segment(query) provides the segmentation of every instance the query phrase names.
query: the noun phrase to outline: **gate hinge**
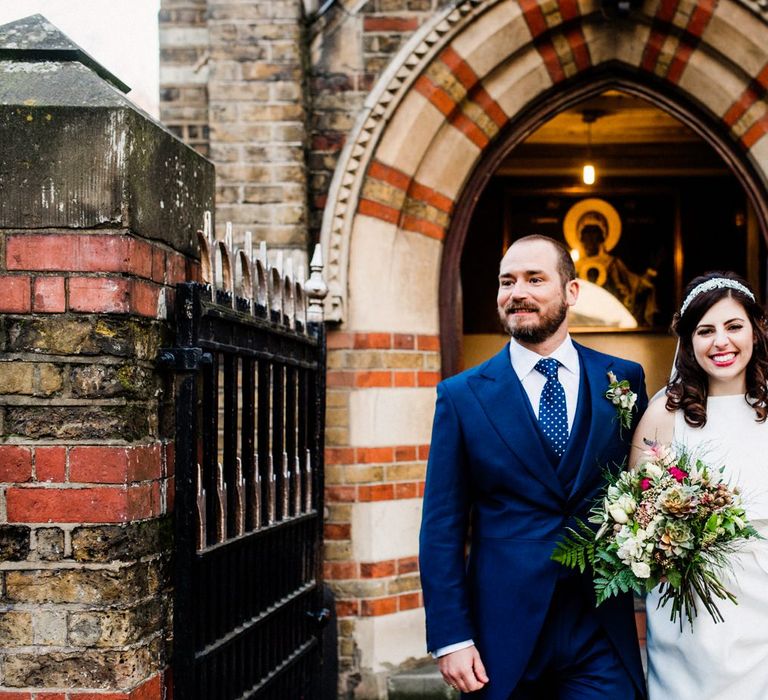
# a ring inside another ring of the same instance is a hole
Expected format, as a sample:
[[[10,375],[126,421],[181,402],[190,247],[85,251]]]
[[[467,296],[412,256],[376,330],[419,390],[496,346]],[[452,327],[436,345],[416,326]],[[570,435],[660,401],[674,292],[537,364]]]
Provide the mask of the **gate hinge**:
[[[181,347],[177,348],[160,348],[157,360],[158,364],[169,369],[181,372],[190,372],[199,370],[202,366],[211,364],[213,359],[211,354],[198,347]]]
[[[309,617],[314,621],[318,628],[322,628],[330,621],[331,617],[331,611],[327,608],[322,608],[315,611],[307,611],[306,614]]]

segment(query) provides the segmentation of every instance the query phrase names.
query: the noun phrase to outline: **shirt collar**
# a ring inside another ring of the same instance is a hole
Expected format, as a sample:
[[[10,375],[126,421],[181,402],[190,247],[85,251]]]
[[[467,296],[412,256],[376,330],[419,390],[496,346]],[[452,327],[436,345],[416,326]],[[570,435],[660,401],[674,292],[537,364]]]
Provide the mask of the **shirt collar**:
[[[510,356],[512,367],[521,381],[533,370],[536,364],[543,356],[522,346],[514,338],[510,340]],[[574,374],[579,374],[579,359],[577,351],[570,335],[567,335],[564,341],[548,357],[558,360],[565,369]]]

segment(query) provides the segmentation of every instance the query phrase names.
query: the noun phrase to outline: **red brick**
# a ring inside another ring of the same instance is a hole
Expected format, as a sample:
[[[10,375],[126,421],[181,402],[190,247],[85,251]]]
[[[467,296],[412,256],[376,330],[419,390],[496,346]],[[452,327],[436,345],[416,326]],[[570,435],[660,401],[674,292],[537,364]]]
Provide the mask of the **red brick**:
[[[352,387],[355,383],[355,373],[350,371],[342,371],[332,370],[327,372],[326,383],[327,387]]]
[[[360,613],[360,601],[356,600],[336,600],[336,610],[338,618],[347,617],[357,617]]]
[[[412,371],[397,371],[393,373],[393,386],[398,388],[405,387],[415,387],[417,382],[416,373]]]
[[[419,25],[418,18],[414,17],[369,16],[365,17],[363,27],[364,31],[373,32],[405,32],[415,30]]]
[[[430,445],[422,445],[418,447],[418,459],[424,461],[428,460]]]
[[[372,447],[368,448],[357,448],[357,461],[360,463],[390,463],[394,461],[394,448],[390,447]]]
[[[398,596],[388,597],[361,601],[361,610],[360,614],[363,616],[377,616],[395,613],[398,609]]]
[[[405,499],[418,497],[418,486],[416,482],[407,482],[405,483],[398,483],[394,484],[394,499]]]
[[[417,457],[417,450],[416,446],[400,446],[395,448],[395,452],[394,457],[395,461],[399,462],[408,461],[415,461]]]
[[[58,522],[63,523],[107,523],[124,522],[128,519],[127,490],[123,487],[72,488],[68,489],[48,488],[26,488],[19,487],[8,489],[6,494],[8,522],[33,523]]]
[[[30,448],[21,446],[5,445],[0,445],[0,483],[23,483],[31,480],[32,476],[32,453]]]
[[[351,524],[347,523],[325,523],[324,528],[324,534],[326,539],[331,540],[347,540],[351,538]]]
[[[366,502],[388,500],[392,500],[394,495],[394,489],[392,484],[376,484],[378,485],[362,486],[358,487],[358,500],[361,502]]]
[[[69,696],[70,700],[129,700],[130,696],[126,693],[96,693],[87,691],[85,692],[70,692]],[[156,696],[155,700],[159,700],[162,696]]]
[[[403,191],[407,190],[411,182],[411,178],[403,172],[385,164],[374,160],[371,164],[368,171],[368,176],[375,179],[385,182]]]
[[[0,312],[11,313],[24,313],[31,311],[30,290],[30,278],[26,276],[6,276],[0,276]]]
[[[127,450],[127,480],[131,482],[153,480],[161,478],[162,474],[161,445],[157,444],[135,447]]]
[[[183,255],[170,251],[167,255],[167,283],[173,285],[196,279],[196,277],[189,276],[192,274],[188,268],[187,259]]]
[[[386,561],[372,562],[360,564],[360,574],[362,578],[378,578],[396,575],[396,565],[394,560],[388,560]]]
[[[324,562],[324,575],[326,579],[335,580],[342,580],[355,579],[359,577],[358,564],[355,562]]]
[[[166,512],[171,514],[174,510],[175,498],[175,477],[171,477],[166,480]]]
[[[75,277],[69,279],[69,308],[73,311],[97,313],[127,313],[130,309],[129,299],[130,295],[130,281],[126,279],[93,277],[91,278]]]
[[[132,312],[139,315],[151,318],[157,318],[158,314],[160,287],[152,283],[139,280],[134,280],[131,286],[131,302],[130,307]]]
[[[152,516],[164,515],[162,500],[162,490],[160,481],[154,481],[150,483],[150,508]]]
[[[357,333],[354,337],[354,347],[358,349],[390,349],[392,346],[392,335],[389,333]]]
[[[128,244],[128,258],[126,271],[146,279],[151,279],[153,272],[153,252],[154,246],[145,241],[136,239],[129,239]]]
[[[421,606],[421,594],[417,592],[415,593],[408,593],[402,594],[398,597],[399,609],[401,611],[415,609]]]
[[[418,557],[406,557],[397,560],[397,573],[402,574],[413,573],[419,570]]]
[[[392,387],[392,371],[359,371],[355,373],[355,386],[363,388],[376,387]]]
[[[129,260],[129,239],[120,235],[68,234],[63,235],[55,234],[22,234],[8,237],[6,257],[8,269],[92,272],[127,272]]]
[[[394,334],[393,339],[393,347],[400,350],[407,349],[415,349],[415,336],[411,334]]]
[[[164,472],[164,476],[169,477],[173,476],[175,473],[175,445],[173,441],[166,441],[163,446],[164,454],[163,458]]]
[[[129,700],[158,700],[162,698],[163,682],[162,674],[158,674],[137,688],[133,689],[129,694]]]
[[[445,228],[439,224],[423,219],[406,214],[403,217],[401,225],[404,230],[419,233],[431,238],[442,241],[445,236]]]
[[[362,215],[364,215],[379,219],[389,223],[397,223],[400,217],[400,212],[399,210],[368,199],[360,199],[358,206],[358,212]]]
[[[60,483],[66,481],[66,448],[62,446],[55,447],[35,447],[35,468],[36,480],[39,482],[53,482]]]
[[[79,446],[71,449],[69,457],[70,465],[69,481],[77,483],[116,484],[128,483],[128,450],[123,447]]]
[[[353,464],[355,461],[355,452],[354,448],[325,448],[325,464],[328,465]]]
[[[354,347],[355,336],[353,333],[349,333],[336,331],[334,332],[329,332],[327,336],[327,345],[328,349],[345,349]]]
[[[438,336],[430,335],[419,335],[417,338],[417,349],[425,351],[440,351],[440,340]]]
[[[25,691],[0,691],[0,700],[32,700],[30,693]]]
[[[36,278],[33,283],[32,310],[37,312],[58,313],[63,313],[66,309],[66,302],[64,277],[54,276]]]
[[[352,486],[329,486],[325,488],[325,497],[328,502],[337,503],[355,502],[357,497],[356,487]]]
[[[67,700],[65,693],[51,692],[42,692],[44,693],[37,692],[35,695],[35,700]]]
[[[127,491],[128,515],[128,520],[135,520],[148,518],[153,515],[153,487],[156,483],[144,483],[129,487]],[[159,491],[158,493],[158,503],[159,501]]]
[[[425,483],[426,482],[422,481],[418,483],[418,497],[422,497],[424,496],[425,488]]]
[[[454,99],[443,90],[431,82],[426,76],[423,75],[418,78],[414,84],[414,89],[421,94],[433,104],[443,115],[448,116],[452,115],[456,108],[457,104]]]
[[[433,387],[437,385],[441,380],[441,376],[439,372],[435,372],[419,371],[418,374],[418,386],[423,387]]]
[[[152,268],[151,279],[155,282],[162,284],[165,282],[166,276],[166,254],[164,250],[155,245],[152,248]]]
[[[411,186],[408,192],[408,196],[414,199],[428,204],[446,213],[451,213],[453,206],[453,200],[446,196],[429,187],[414,181]]]

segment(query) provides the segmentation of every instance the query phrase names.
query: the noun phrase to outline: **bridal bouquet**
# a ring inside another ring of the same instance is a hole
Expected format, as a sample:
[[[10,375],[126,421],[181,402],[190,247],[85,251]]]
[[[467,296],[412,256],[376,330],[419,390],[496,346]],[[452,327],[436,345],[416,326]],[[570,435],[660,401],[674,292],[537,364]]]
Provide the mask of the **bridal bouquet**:
[[[683,625],[682,612],[692,625],[699,601],[716,622],[724,621],[715,600],[737,601],[721,582],[722,573],[729,568],[729,556],[741,540],[760,536],[747,520],[737,488],[731,488],[723,479],[723,468],[713,468],[685,449],[646,440],[646,459],[632,469],[608,475],[603,497],[592,510],[588,521],[599,526],[596,532],[585,523],[577,520],[577,529],[568,528],[569,534],[559,543],[552,556],[554,560],[570,568],[592,568],[598,605],[612,596],[631,591],[643,595],[660,584],[660,606],[671,603],[670,619]]]

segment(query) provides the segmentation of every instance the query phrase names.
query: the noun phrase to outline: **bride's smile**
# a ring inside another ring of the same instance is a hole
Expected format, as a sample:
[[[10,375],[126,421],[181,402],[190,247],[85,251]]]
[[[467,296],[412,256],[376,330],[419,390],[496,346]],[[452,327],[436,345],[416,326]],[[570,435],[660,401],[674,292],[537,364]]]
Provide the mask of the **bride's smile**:
[[[753,355],[754,337],[753,329],[743,306],[733,298],[726,297],[714,304],[702,317],[693,334],[692,343],[696,361],[709,377],[709,395],[743,394],[746,389],[746,368]]]

